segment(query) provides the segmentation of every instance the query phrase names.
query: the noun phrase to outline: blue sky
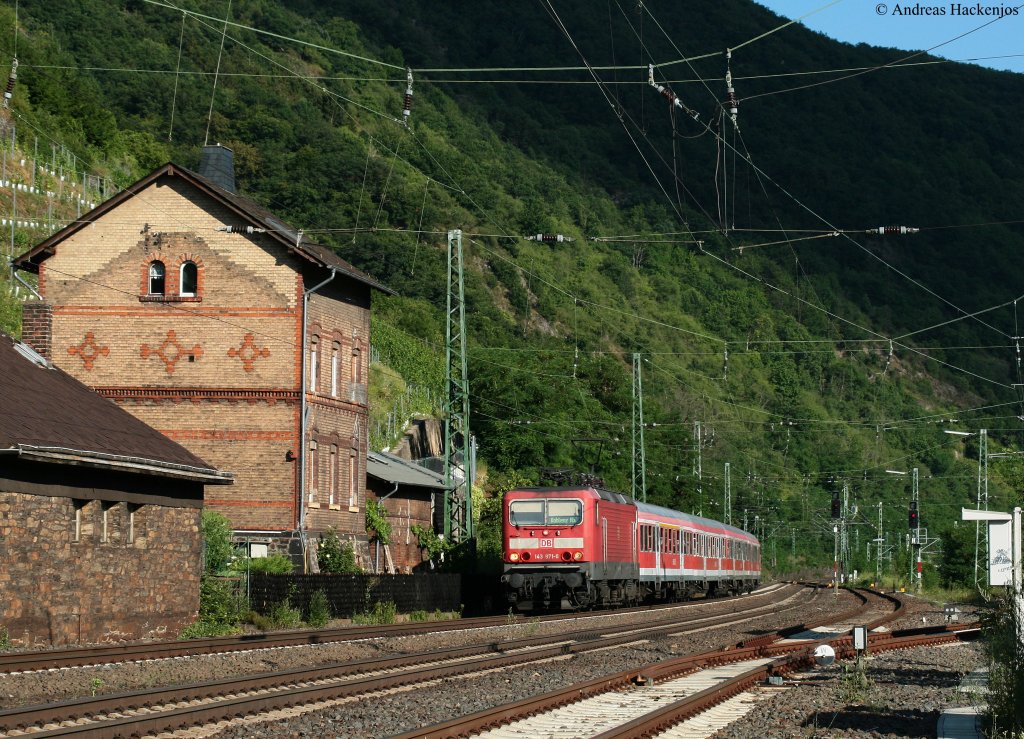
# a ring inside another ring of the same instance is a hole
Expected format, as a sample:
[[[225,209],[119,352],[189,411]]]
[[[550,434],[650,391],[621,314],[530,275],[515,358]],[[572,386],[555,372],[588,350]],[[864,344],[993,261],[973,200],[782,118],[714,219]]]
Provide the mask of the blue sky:
[[[1024,7],[1019,8],[1017,15],[1009,15],[978,29],[999,16],[954,15],[956,5],[976,10],[979,3],[981,8],[1010,9],[1021,5],[1021,0],[933,0],[918,0],[898,3],[893,0],[842,0],[828,7],[831,0],[757,0],[760,4],[789,19],[794,19],[824,8],[801,21],[807,27],[841,41],[867,44],[917,51],[933,47],[963,34],[967,35],[931,51],[933,55],[955,60],[976,59],[973,63],[998,69],[1024,73]],[[944,15],[910,15],[899,12],[916,7],[937,12],[944,11]],[[1006,57],[983,60],[980,57]]]

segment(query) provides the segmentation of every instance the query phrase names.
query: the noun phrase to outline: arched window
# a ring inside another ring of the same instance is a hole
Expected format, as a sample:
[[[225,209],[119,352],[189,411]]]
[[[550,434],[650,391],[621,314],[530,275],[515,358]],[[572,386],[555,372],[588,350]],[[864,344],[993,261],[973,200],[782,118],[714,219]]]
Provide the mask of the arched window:
[[[164,264],[160,261],[152,261],[149,266],[149,295],[163,295],[165,292],[165,284],[166,272]]]
[[[194,297],[197,291],[198,273],[197,265],[191,261],[186,261],[181,264],[179,278],[179,293],[181,296]]]
[[[339,364],[340,342],[336,341],[332,342],[331,361],[331,397],[338,397],[339,371]]]
[[[308,390],[314,393],[318,391],[319,373],[319,336],[315,335],[311,338],[310,345],[309,387]]]

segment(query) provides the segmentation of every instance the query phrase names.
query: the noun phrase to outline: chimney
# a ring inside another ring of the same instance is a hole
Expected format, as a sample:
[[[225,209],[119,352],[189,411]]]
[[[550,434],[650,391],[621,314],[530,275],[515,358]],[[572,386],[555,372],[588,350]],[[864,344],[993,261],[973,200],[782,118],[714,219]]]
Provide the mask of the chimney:
[[[22,304],[23,317],[22,324],[22,341],[42,356],[48,360],[52,360],[52,305],[41,301],[27,301]]]
[[[198,173],[223,189],[236,195],[233,160],[233,151],[229,148],[218,144],[203,146]]]

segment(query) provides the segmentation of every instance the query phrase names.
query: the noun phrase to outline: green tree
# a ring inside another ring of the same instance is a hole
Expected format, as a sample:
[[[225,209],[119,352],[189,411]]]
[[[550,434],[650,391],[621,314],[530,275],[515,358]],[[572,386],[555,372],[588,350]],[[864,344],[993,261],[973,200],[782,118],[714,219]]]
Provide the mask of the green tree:
[[[204,509],[202,513],[202,529],[203,535],[205,572],[210,575],[214,575],[226,569],[233,555],[233,550],[231,542],[232,528],[230,520],[222,514],[209,509]]]

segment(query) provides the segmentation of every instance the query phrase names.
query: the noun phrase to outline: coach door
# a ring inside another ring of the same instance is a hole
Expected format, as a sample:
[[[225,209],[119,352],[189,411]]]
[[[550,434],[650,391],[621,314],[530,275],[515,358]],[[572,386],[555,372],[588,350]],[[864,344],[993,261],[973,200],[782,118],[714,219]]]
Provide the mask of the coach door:
[[[663,559],[662,554],[662,540],[663,532],[659,523],[652,526],[654,538],[653,544],[654,554],[654,565],[655,583],[660,584],[663,575],[662,570]]]

